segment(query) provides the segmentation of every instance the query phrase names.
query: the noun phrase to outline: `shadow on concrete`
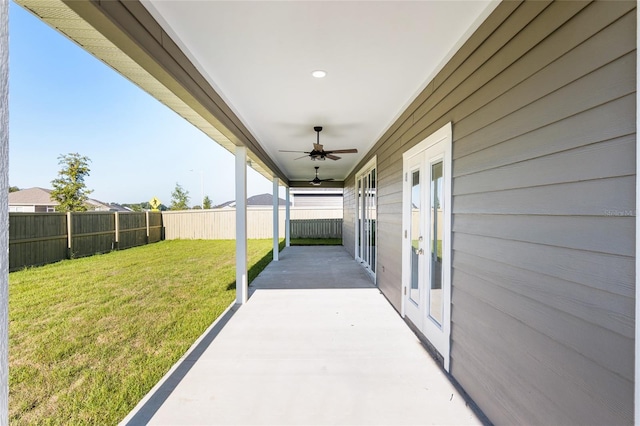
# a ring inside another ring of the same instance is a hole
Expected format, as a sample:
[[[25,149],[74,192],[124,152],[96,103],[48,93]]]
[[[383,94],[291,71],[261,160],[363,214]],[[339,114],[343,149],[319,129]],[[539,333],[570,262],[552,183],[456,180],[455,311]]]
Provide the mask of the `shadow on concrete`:
[[[252,283],[249,290],[251,296],[256,290],[282,289],[335,289],[358,288],[374,288],[373,280],[370,274],[350,256],[343,246],[296,246],[286,248],[279,253],[280,260],[269,264]]]

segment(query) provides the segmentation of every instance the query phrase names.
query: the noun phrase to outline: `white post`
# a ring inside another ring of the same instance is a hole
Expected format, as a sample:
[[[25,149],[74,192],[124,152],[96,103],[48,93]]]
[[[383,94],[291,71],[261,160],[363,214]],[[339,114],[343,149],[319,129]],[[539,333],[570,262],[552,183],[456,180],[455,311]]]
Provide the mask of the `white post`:
[[[116,210],[115,215],[115,245],[114,249],[118,249],[119,243],[120,231],[119,214]]]
[[[285,245],[286,247],[290,247],[290,187],[286,187],[286,197],[285,220]]]
[[[273,181],[273,260],[278,262],[279,258],[279,197],[278,193],[279,187],[279,178],[274,176]]]
[[[640,163],[640,145],[638,141],[636,130],[636,182],[635,223],[635,239],[636,237],[635,246],[635,352],[634,350],[635,360],[634,395],[634,425],[640,425],[640,265],[638,262],[638,254],[640,250],[640,216],[637,211],[640,207],[640,175],[639,171]],[[638,108],[640,108],[640,100],[637,94],[640,87],[640,69],[636,68],[636,128],[637,130],[640,125],[640,119],[638,116]],[[640,15],[637,14],[636,43],[637,48],[640,41],[640,30],[637,25],[640,25]],[[636,61],[640,60],[640,52],[636,49]],[[640,6],[640,2],[636,1],[636,6]]]
[[[146,230],[146,244],[149,244],[150,228],[150,223],[149,211],[145,211]]]
[[[8,75],[9,71],[8,58],[9,43],[8,38],[8,22],[9,0],[0,0],[0,425],[9,425],[8,417],[8,348],[9,344],[8,321],[8,269],[9,260],[8,256],[9,224],[8,199],[9,177],[8,173],[9,161],[9,130]]]
[[[235,153],[235,174],[236,216],[236,303],[241,304],[247,303],[248,295],[247,249],[247,213],[246,209],[247,191],[247,164],[247,149],[243,146],[236,146]]]
[[[72,213],[73,212],[70,211],[66,212],[67,222],[67,238],[68,252],[68,256],[67,254],[68,259],[72,259],[73,257],[73,253],[72,226]]]

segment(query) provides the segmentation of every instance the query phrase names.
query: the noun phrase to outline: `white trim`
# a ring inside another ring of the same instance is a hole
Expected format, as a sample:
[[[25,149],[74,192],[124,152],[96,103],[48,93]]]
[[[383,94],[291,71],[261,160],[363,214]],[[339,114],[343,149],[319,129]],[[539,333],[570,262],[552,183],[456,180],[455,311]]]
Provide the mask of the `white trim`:
[[[236,303],[241,304],[247,303],[248,295],[247,251],[247,208],[246,204],[247,196],[247,148],[243,146],[236,146],[235,153],[235,172],[236,218]]]
[[[356,200],[355,207],[355,223],[354,254],[355,259],[361,262],[363,261],[358,250],[358,238],[360,235],[361,230],[358,221],[360,205],[360,201],[361,201],[358,187],[358,183],[363,176],[375,169],[376,171],[376,190],[375,203],[376,215],[377,217],[378,198],[377,194],[378,184],[377,155],[375,155],[362,167],[361,167],[355,175],[355,189],[356,193],[355,196]],[[377,284],[377,277],[378,259],[377,253],[378,247],[378,233],[376,228],[375,239],[376,239],[375,244],[376,249],[375,260],[375,264],[373,269],[368,266],[364,268],[373,278],[375,283]]]
[[[279,261],[279,178],[274,176],[273,181],[273,261]]]
[[[285,245],[286,247],[290,247],[290,187],[286,186],[286,194],[285,198],[286,202],[285,211]]]
[[[640,125],[640,120],[638,117],[638,113],[640,106],[638,96],[640,73],[636,66],[636,193],[635,214],[636,218],[635,229],[636,244],[635,249],[635,352],[634,350],[635,362],[634,393],[634,425],[640,425],[640,325],[640,266],[638,263],[638,254],[640,251],[640,218],[638,211],[640,204],[640,176],[638,172],[640,165],[640,145],[638,144],[637,131]],[[636,13],[637,24],[636,29],[636,48],[640,44],[640,31],[638,31],[638,25],[640,25],[640,16]],[[640,55],[636,49],[636,63],[640,63]],[[640,5],[640,1],[636,1],[636,11]]]
[[[442,252],[443,270],[443,318],[441,326],[442,336],[438,335],[438,341],[430,341],[441,354],[444,360],[444,368],[448,373],[450,366],[451,302],[451,246],[452,236],[451,232],[452,204],[452,124],[451,121],[403,154],[403,166],[402,175],[403,193],[402,262],[401,316],[406,317],[406,292],[409,286],[408,282],[410,275],[410,266],[408,260],[408,247],[405,240],[405,232],[408,232],[408,226],[410,219],[406,206],[410,196],[407,184],[409,165],[410,160],[417,155],[421,155],[437,144],[445,142],[443,154],[433,156],[433,160],[442,159],[444,165],[443,169],[444,181],[442,202],[444,211],[449,214],[444,215]],[[416,324],[420,328],[424,331],[424,326]]]

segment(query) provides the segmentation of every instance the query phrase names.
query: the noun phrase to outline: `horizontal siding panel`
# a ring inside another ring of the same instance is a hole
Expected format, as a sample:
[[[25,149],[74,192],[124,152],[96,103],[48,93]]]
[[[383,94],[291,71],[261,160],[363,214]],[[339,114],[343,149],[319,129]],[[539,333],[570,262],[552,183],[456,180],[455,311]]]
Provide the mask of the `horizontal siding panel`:
[[[499,215],[458,214],[453,224],[453,232],[483,236],[582,250],[633,257],[635,254],[635,217],[625,216],[594,217],[590,216],[545,216]]]
[[[584,9],[573,19],[564,25],[548,37],[541,43],[503,71],[493,79],[468,97],[456,110],[456,120],[460,120],[479,110],[485,105],[542,69],[600,31],[608,27],[612,21],[619,18],[634,8],[633,2],[594,2]]]
[[[451,96],[453,89],[478,74],[478,70],[521,32],[524,27],[533,20],[549,5],[550,1],[539,1],[537,2],[524,2],[510,15],[508,19],[487,38],[480,49],[475,50],[469,56],[442,84],[438,85],[431,96],[414,112],[414,122],[421,118],[444,100],[447,96]],[[403,139],[411,139],[412,135],[404,135]]]
[[[544,391],[545,387],[555,385],[558,390],[567,391],[570,385],[558,376],[545,371],[535,357],[513,344],[514,336],[507,335],[489,339],[486,333],[467,332],[465,328],[455,326],[456,357],[452,364],[452,371],[455,363],[456,373],[462,365],[481,365],[481,371],[476,372],[479,368],[473,367],[480,379],[487,383],[487,390],[502,406],[501,417],[510,416],[509,424],[538,425],[546,424],[543,419],[553,412],[554,424],[565,425],[571,424],[567,406],[562,409],[558,404],[564,403],[551,398]],[[506,353],[502,350],[497,350],[490,346],[490,342],[496,344],[495,348],[514,347]],[[499,376],[509,378],[508,382],[496,382],[496,370]],[[572,400],[582,397],[581,393],[571,389]],[[535,407],[546,406],[545,413],[538,412]],[[472,347],[472,351],[467,350]]]
[[[378,215],[387,215],[391,214],[396,215],[401,215],[402,213],[402,205],[397,203],[393,203],[391,204],[387,204],[379,205],[377,211]]]
[[[629,135],[617,139],[598,143],[551,155],[500,167],[485,171],[459,177],[455,180],[454,195],[459,195],[554,184],[613,177],[627,176],[635,174],[635,135]],[[577,163],[581,167],[574,167]]]
[[[395,192],[384,196],[378,196],[378,206],[382,205],[386,205],[397,204],[401,206],[402,204],[402,199],[403,195],[402,192]]]
[[[556,341],[569,347],[596,363],[625,378],[632,379],[634,372],[634,364],[633,360],[634,346],[633,339],[627,338],[619,334],[610,332],[605,328],[587,323],[576,317],[529,298],[520,297],[515,293],[500,287],[494,283],[496,277],[488,281],[475,277],[460,270],[456,270],[456,287],[483,301],[488,304]]]
[[[601,291],[572,282],[560,279],[539,273],[524,270],[508,264],[457,251],[452,267],[469,275],[492,283],[506,290],[511,291],[579,318],[595,327],[600,326],[629,339],[633,339],[635,330],[634,319],[635,302],[633,298],[625,297],[606,291]]]
[[[474,153],[474,155],[462,157],[453,162],[454,178],[473,173],[559,152],[635,133],[635,95],[632,94],[577,114],[564,120],[556,122],[536,130],[501,143],[495,144]],[[608,117],[604,124],[600,118],[604,116]],[[453,149],[455,154],[456,144]]]
[[[496,143],[507,140],[576,114],[583,111],[635,92],[635,53],[625,56],[585,76],[543,98],[505,116],[478,130],[473,120],[469,119],[454,123],[453,134],[457,147],[453,153],[454,159],[471,154]]]
[[[613,214],[626,215],[632,215],[635,208],[635,176],[622,177],[552,185],[467,195],[460,195],[454,198],[453,203],[454,214],[472,213],[479,214],[516,214],[539,215],[580,215],[605,216]]]
[[[631,298],[635,297],[635,266],[633,257],[618,256],[535,244],[457,233],[453,235],[454,263],[457,252],[461,252],[507,264],[529,271],[573,282],[604,291]]]
[[[533,47],[563,24],[569,18],[577,13],[586,6],[587,2],[555,2],[541,13],[541,20],[535,21],[532,25],[525,28],[491,58],[480,66],[454,89],[449,92],[443,99],[433,99],[438,101],[437,106],[430,110],[430,115],[425,117],[425,124],[432,122],[434,117],[441,117],[458,105],[479,88],[486,84],[521,57],[525,52]],[[420,129],[423,116],[423,109],[418,109],[415,114],[416,129]],[[503,84],[498,93],[494,93],[494,97],[513,86],[513,84]],[[406,134],[407,139],[415,135],[411,131]],[[522,8],[532,5],[534,3],[525,3]],[[455,113],[459,114],[464,110],[459,110]],[[538,2],[538,7],[544,6]],[[527,72],[534,72],[530,68]],[[474,105],[469,102],[468,106]]]
[[[604,64],[612,63],[623,56],[635,51],[635,41],[630,38],[624,38],[625,34],[633,32],[635,27],[635,18],[631,13],[621,19],[619,23],[609,27],[512,88],[462,120],[458,122],[457,132],[459,137],[463,137],[477,129],[481,128],[526,106],[596,71]],[[594,50],[602,53],[594,56]],[[615,40],[624,40],[616,43]],[[580,66],[576,67],[577,62]]]
[[[570,348],[553,340],[519,321],[513,321],[511,317],[460,289],[456,289],[453,294],[454,308],[468,314],[452,325],[452,333],[456,350],[452,352],[452,372],[458,377],[457,368],[464,366],[477,370],[481,377],[469,376],[460,376],[464,382],[487,382],[487,387],[503,387],[507,389],[506,399],[513,399],[527,405],[526,398],[532,384],[537,384],[541,391],[551,395],[563,394],[563,399],[555,399],[560,404],[546,404],[544,409],[532,413],[522,406],[515,410],[511,406],[512,401],[506,404],[514,417],[513,424],[629,424],[633,416],[633,382],[612,373]],[[512,371],[527,370],[527,380],[531,382],[530,386],[517,387],[513,385],[512,376],[505,371],[507,365],[512,365]],[[494,403],[486,400],[495,396],[491,393],[482,394],[474,393],[472,397],[483,406],[494,408]],[[604,392],[594,392],[593,383],[597,383]],[[570,415],[570,421],[561,422],[556,419]],[[504,414],[497,412],[491,417],[504,419]],[[537,422],[531,419],[538,416],[548,420]],[[481,372],[487,365],[491,366],[485,372]],[[497,360],[499,367],[491,365]],[[520,398],[514,398],[514,393],[518,393]]]

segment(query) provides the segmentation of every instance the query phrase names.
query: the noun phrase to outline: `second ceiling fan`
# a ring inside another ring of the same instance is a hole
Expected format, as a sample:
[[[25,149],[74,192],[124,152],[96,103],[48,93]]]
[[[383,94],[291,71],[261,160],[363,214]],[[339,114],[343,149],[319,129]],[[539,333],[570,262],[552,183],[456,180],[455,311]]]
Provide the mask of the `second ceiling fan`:
[[[323,149],[323,145],[319,143],[319,134],[323,128],[322,126],[315,126],[314,130],[317,134],[317,142],[313,146],[313,150],[309,152],[297,151],[280,150],[279,152],[288,152],[303,153],[308,155],[306,155],[295,159],[299,159],[309,157],[313,160],[318,160],[322,161],[328,158],[332,160],[339,160],[341,157],[334,155],[335,154],[358,153],[357,149],[351,149],[325,150]]]

